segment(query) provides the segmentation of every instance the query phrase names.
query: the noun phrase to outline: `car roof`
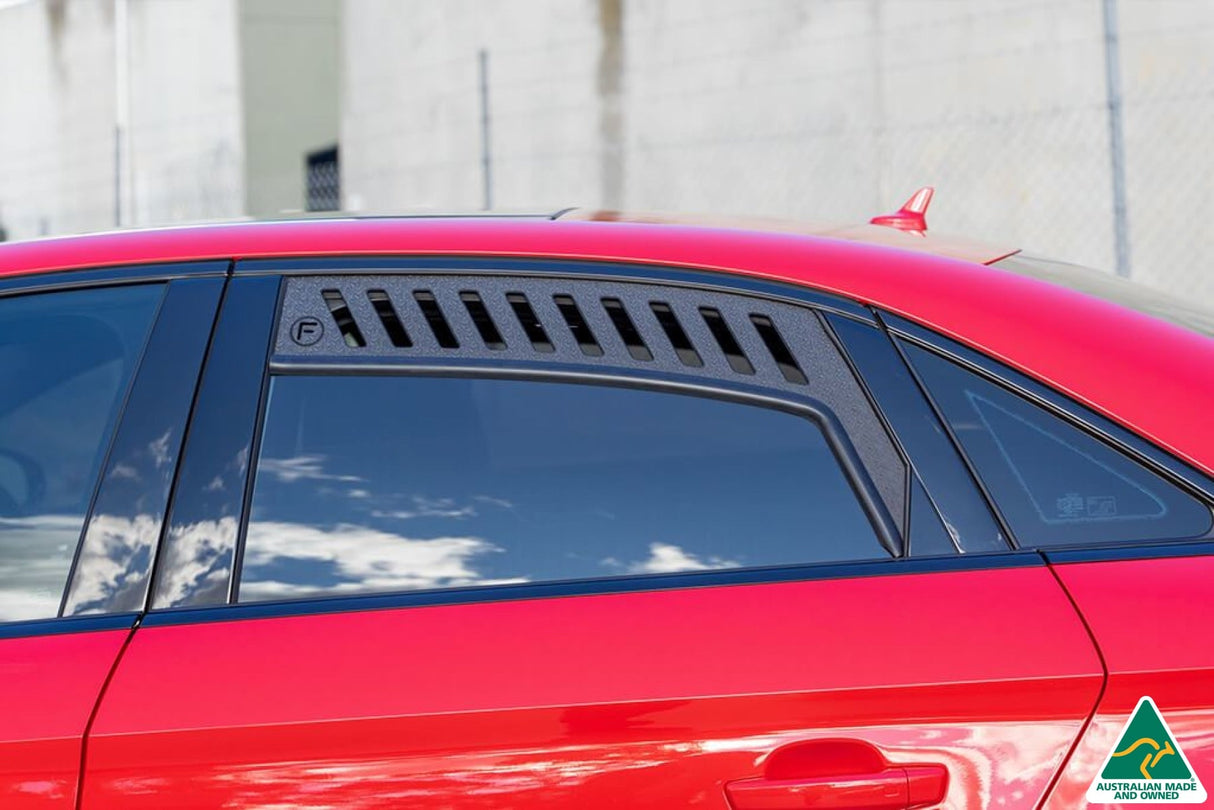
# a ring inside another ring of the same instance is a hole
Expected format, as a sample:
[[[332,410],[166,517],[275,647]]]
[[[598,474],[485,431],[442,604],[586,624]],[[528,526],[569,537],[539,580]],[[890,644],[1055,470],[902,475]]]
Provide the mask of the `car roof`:
[[[57,238],[0,245],[0,276],[128,264],[269,258],[385,255],[554,258],[637,263],[718,271],[802,285],[887,310],[961,342],[1075,398],[1214,475],[1214,432],[1208,425],[1208,403],[1214,400],[1214,340],[1088,295],[983,265],[1006,254],[993,249],[975,259],[922,249],[928,238],[905,234],[919,249],[860,241],[847,235],[715,227],[630,218],[565,214],[561,217],[463,218],[454,217],[338,219],[197,226]]]
[[[822,236],[875,245],[880,245],[980,263],[987,264],[1017,253],[1018,248],[932,232],[914,232],[869,223],[857,224],[787,220],[775,218],[718,216],[699,214],[680,214],[641,212],[628,212],[574,208],[555,214],[554,218],[568,220],[710,227],[811,236]]]

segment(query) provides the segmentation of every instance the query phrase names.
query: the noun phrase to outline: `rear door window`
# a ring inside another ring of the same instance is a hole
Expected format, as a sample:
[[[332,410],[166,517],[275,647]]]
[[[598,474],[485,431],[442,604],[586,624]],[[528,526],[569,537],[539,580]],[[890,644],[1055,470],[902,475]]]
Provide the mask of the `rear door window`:
[[[164,288],[160,284],[24,295],[0,300],[0,620],[38,619],[56,615],[91,498],[114,426]]]
[[[662,390],[563,382],[418,376],[349,376],[279,376],[273,380],[244,550],[238,598],[244,602],[320,594],[460,587],[699,571],[833,561],[889,558],[821,426],[802,413],[731,400]]]
[[[1211,530],[1212,516],[1210,508],[1177,486],[1097,438],[1010,391],[930,351],[908,344],[907,351],[962,447],[1021,546],[1028,547],[1183,539],[1203,536]]]

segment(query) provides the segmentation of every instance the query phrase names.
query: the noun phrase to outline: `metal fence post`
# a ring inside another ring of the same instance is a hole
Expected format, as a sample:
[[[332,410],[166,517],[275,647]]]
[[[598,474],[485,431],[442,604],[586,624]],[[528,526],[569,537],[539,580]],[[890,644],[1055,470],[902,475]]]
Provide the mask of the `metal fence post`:
[[[479,91],[481,134],[481,152],[483,199],[483,210],[491,210],[493,201],[492,184],[489,105],[488,88],[488,50],[483,48],[478,51]]]
[[[1120,70],[1119,41],[1117,25],[1117,0],[1103,0],[1104,48],[1113,194],[1116,267],[1117,275],[1128,278],[1131,273],[1125,174],[1125,150],[1123,132],[1123,105]]]

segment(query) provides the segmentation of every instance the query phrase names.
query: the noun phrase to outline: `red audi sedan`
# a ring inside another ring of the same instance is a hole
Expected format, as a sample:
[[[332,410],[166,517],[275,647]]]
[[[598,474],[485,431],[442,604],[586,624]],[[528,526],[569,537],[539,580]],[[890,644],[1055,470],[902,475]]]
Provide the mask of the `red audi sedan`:
[[[13,809],[274,808],[1029,808],[1203,800],[1214,775],[1214,318],[1105,277],[996,248],[926,235],[913,210],[858,227],[785,229],[576,212],[553,216],[342,220],[202,226],[0,245],[0,806]]]

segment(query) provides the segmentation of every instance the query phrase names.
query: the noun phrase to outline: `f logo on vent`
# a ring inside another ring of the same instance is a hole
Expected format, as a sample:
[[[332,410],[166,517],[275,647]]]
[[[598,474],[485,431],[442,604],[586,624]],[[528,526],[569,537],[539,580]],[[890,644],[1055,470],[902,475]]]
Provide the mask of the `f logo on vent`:
[[[299,346],[312,346],[322,338],[324,330],[321,321],[314,317],[301,317],[292,324],[290,334],[292,341]]]

